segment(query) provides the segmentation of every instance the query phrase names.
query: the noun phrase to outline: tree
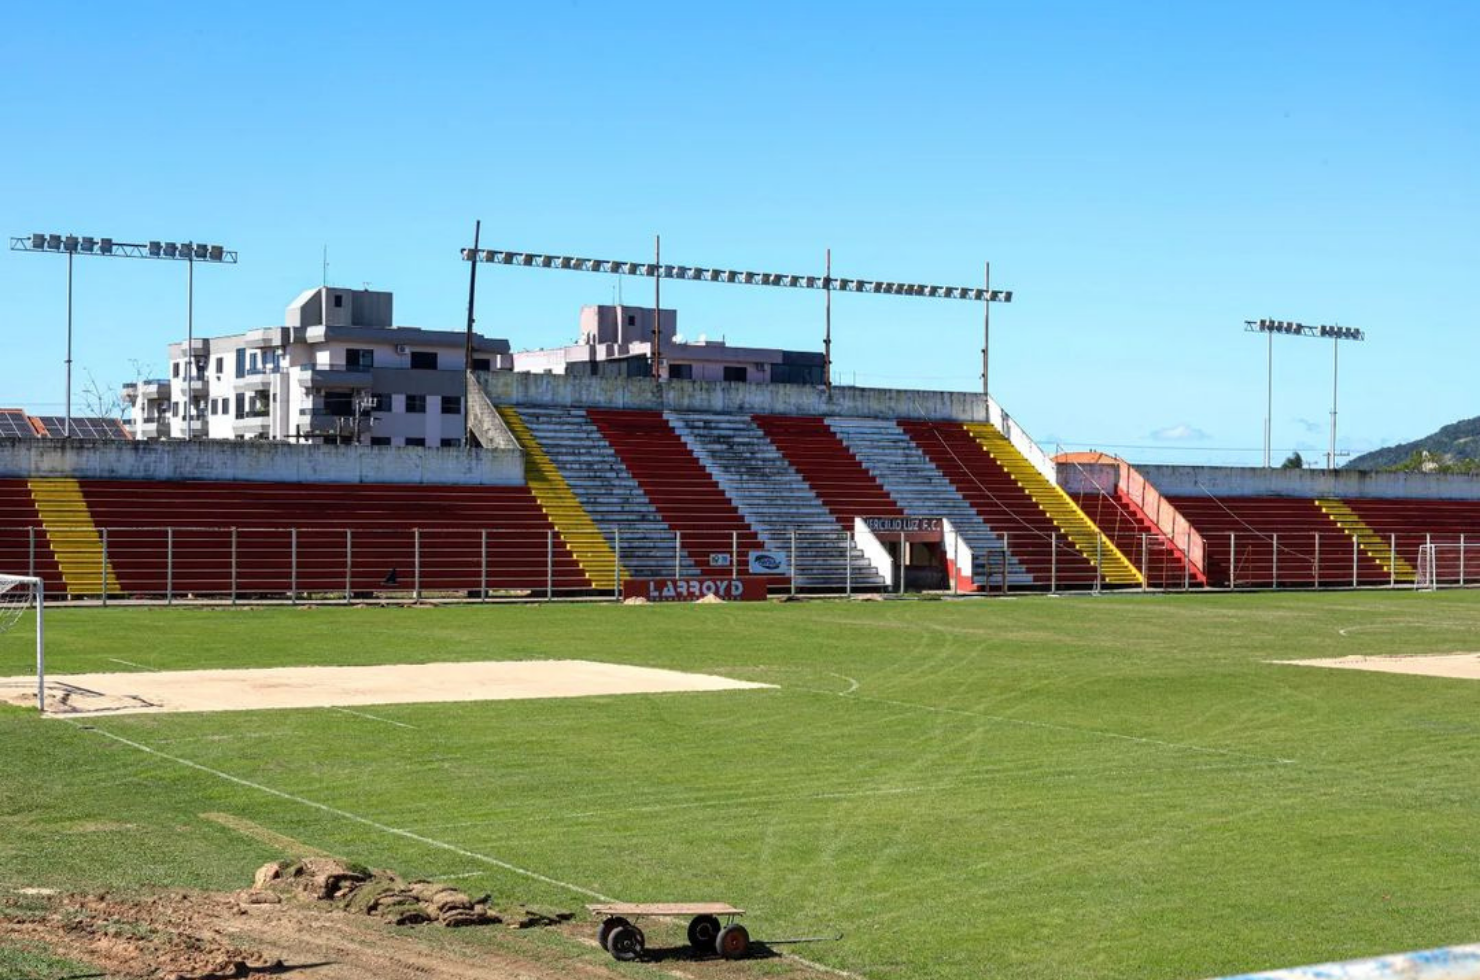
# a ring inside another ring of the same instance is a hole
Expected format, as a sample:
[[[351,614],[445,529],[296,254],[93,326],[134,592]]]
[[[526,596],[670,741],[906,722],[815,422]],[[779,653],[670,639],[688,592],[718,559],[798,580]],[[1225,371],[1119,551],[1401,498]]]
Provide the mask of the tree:
[[[1289,455],[1280,466],[1281,469],[1300,469],[1304,468],[1304,463],[1302,455],[1297,450]]]

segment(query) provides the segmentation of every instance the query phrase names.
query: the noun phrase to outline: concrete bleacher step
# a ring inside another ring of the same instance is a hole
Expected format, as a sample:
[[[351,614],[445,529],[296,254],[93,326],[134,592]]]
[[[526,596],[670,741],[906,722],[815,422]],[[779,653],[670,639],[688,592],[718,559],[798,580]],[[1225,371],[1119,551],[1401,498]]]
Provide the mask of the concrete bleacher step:
[[[664,414],[672,427],[770,549],[792,554],[793,572],[798,585],[816,588],[882,588],[885,584],[881,575],[863,553],[847,539],[849,530],[841,525],[751,417],[671,412]]]
[[[1346,503],[1334,498],[1320,498],[1314,502],[1338,527],[1357,543],[1361,550],[1375,560],[1397,581],[1411,582],[1416,580],[1417,573],[1412,564],[1392,550],[1390,542],[1379,535]]]
[[[947,518],[968,543],[976,557],[971,577],[978,586],[986,587],[1001,584],[987,581],[988,561],[1002,562],[1000,556],[1006,555],[1008,584],[1031,585],[1035,580],[1014,556],[1007,551],[1000,536],[990,529],[965,499],[905,432],[892,420],[829,418],[827,424],[849,450],[877,481],[907,516]]]

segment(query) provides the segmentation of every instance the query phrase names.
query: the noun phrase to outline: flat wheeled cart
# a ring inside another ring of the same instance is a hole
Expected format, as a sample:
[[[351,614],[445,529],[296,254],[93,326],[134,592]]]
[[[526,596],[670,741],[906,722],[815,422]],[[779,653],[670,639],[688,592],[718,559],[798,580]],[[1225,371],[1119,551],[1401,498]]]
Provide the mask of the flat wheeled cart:
[[[750,942],[748,930],[734,920],[745,914],[744,910],[724,903],[603,903],[586,906],[593,914],[602,918],[597,937],[601,946],[618,961],[631,961],[640,957],[645,949],[645,935],[634,921],[643,917],[690,917],[687,935],[690,944],[698,955],[715,954],[726,959],[740,959],[748,953]]]

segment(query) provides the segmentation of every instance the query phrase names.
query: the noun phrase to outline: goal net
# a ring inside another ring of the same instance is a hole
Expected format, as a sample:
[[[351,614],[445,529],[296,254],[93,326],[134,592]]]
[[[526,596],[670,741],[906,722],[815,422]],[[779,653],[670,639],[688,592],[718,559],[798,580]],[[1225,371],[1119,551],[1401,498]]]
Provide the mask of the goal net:
[[[26,624],[33,623],[35,646],[37,685],[37,708],[44,713],[45,695],[44,629],[44,587],[41,579],[35,577],[0,574],[0,635],[15,632],[31,633]],[[35,615],[28,617],[24,614],[33,609]]]
[[[1480,582],[1480,541],[1459,543],[1423,543],[1419,548],[1415,570],[1415,589],[1434,591],[1443,586],[1463,586]]]

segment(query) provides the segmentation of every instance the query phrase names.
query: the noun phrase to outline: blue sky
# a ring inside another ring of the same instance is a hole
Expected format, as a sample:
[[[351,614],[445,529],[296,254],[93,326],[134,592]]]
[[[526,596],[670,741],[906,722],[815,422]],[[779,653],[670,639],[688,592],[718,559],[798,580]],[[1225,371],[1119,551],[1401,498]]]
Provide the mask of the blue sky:
[[[1241,321],[1266,316],[1363,327],[1369,341],[1342,347],[1339,448],[1361,453],[1480,413],[1474,382],[1480,346],[1480,4],[1348,3],[658,4],[10,5],[0,19],[6,95],[0,101],[0,230],[219,241],[242,253],[239,266],[197,270],[196,331],[208,335],[278,322],[294,294],[320,282],[325,245],[334,284],[393,289],[400,323],[459,329],[465,316],[467,268],[457,257],[481,217],[485,246],[644,260],[661,232],[666,262],[791,272],[818,271],[830,245],[836,275],[976,285],[985,260],[1015,303],[993,308],[992,393],[1048,448],[1105,448],[1139,461],[1259,463],[1263,436],[1266,346]],[[838,296],[834,303],[834,366],[843,384],[977,389],[980,306],[892,297]],[[110,388],[164,362],[164,344],[185,334],[185,268],[173,263],[77,260],[74,400],[90,376]],[[65,260],[0,251],[0,404],[59,413],[63,395]],[[822,296],[802,291],[666,282],[662,298],[680,309],[680,332],[758,345],[820,348]],[[616,283],[600,276],[487,267],[480,271],[479,329],[525,348],[569,341],[582,303],[610,301]],[[1278,337],[1274,355],[1274,451],[1324,457],[1331,399],[1330,344]],[[651,300],[651,282],[626,281],[627,301]]]

